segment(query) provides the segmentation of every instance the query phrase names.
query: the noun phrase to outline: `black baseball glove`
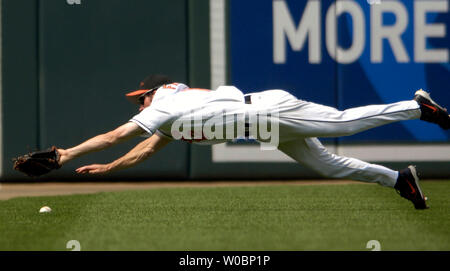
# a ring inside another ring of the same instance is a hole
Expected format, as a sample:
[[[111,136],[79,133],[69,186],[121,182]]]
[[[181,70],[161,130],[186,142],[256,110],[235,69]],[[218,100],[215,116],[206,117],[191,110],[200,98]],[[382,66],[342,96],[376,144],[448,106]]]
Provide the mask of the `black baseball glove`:
[[[41,175],[46,174],[55,169],[59,169],[61,167],[60,160],[60,155],[57,150],[58,149],[54,146],[46,150],[42,151],[29,152],[31,153],[13,159],[14,163],[13,168],[26,174],[31,177],[36,177]]]

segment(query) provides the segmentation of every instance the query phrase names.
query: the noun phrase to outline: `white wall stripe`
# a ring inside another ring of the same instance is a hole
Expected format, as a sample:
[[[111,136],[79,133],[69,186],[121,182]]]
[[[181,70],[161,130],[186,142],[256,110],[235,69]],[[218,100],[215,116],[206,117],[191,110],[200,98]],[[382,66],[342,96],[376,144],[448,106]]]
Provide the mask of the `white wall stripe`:
[[[226,45],[225,16],[225,0],[210,0],[210,54],[211,76],[211,88],[214,89],[226,83]]]
[[[431,145],[427,144],[421,145],[413,144],[415,145],[401,145],[379,144],[373,145],[338,145],[337,152],[340,155],[358,158],[362,160],[371,161],[401,162],[416,161],[450,161],[450,144],[435,144]]]
[[[356,158],[369,162],[424,162],[431,161],[435,162],[442,161],[450,161],[450,144],[400,145],[394,145],[388,144],[382,145],[378,144],[374,145],[333,145],[325,144],[328,150],[339,155]],[[225,143],[212,146],[212,161],[217,163],[226,162],[268,162],[291,163],[296,162],[280,151],[264,151],[260,149],[259,145],[227,145]]]

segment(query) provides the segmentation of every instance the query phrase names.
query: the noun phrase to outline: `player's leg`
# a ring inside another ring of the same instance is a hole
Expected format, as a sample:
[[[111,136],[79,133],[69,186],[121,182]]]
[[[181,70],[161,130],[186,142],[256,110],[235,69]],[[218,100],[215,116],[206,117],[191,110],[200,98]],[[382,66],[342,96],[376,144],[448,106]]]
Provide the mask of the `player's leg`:
[[[376,127],[394,122],[421,118],[421,112],[419,104],[413,100],[381,105],[372,105],[353,108],[341,111],[335,108],[314,103],[298,100],[297,104],[293,103],[280,112],[280,125],[282,125],[284,131],[303,137],[335,137],[352,135]]]
[[[289,133],[298,135],[304,137],[329,137],[346,136],[361,132],[369,129],[394,122],[408,120],[419,119],[437,124],[442,128],[446,130],[450,128],[450,117],[447,110],[433,101],[428,93],[422,90],[418,90],[415,94],[414,100],[400,102],[388,104],[363,106],[344,110],[338,110],[335,108],[300,100],[287,102],[280,111],[280,121]]]
[[[331,153],[323,146],[317,138],[298,139],[281,143],[277,148],[301,164],[306,166],[314,170],[324,176],[334,178],[343,178],[365,182],[377,183],[383,186],[395,188],[401,196],[411,201],[414,205],[416,209],[427,209],[425,198],[420,188],[419,181],[415,168],[411,166],[400,171],[395,171],[383,166],[366,162],[358,159],[341,156]]]
[[[280,143],[279,147],[277,148],[301,164],[314,170],[325,177],[336,178],[344,178],[359,181],[375,183],[390,187],[394,187],[396,183],[399,174],[398,172],[382,166],[365,162],[358,159],[341,156],[331,153],[323,146],[317,138],[300,138],[295,140]]]

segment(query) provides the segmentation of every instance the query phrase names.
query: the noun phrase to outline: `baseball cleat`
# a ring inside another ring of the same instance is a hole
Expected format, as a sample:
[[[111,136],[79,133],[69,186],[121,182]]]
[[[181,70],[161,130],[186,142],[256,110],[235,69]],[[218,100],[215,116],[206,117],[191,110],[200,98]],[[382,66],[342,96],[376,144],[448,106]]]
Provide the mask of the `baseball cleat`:
[[[416,209],[425,209],[429,208],[426,204],[427,199],[423,194],[420,188],[419,184],[419,180],[415,166],[410,165],[408,168],[399,171],[399,176],[396,184],[394,187],[399,194],[403,197],[411,201]]]
[[[450,128],[450,116],[447,111],[447,109],[442,107],[432,100],[429,93],[421,89],[415,92],[414,100],[420,105],[421,115],[420,119],[429,122],[433,123],[438,124],[441,128],[446,130]]]

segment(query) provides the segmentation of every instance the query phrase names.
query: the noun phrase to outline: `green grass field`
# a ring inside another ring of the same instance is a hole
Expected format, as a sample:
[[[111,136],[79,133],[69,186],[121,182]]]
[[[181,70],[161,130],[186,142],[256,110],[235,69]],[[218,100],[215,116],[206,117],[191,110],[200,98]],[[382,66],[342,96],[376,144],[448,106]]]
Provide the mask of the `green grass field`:
[[[109,192],[86,195],[16,198],[0,202],[0,250],[67,250],[66,243],[70,240],[79,240],[82,250],[230,250],[234,251],[251,250],[338,250],[367,251],[366,245],[369,240],[379,240],[382,250],[450,250],[450,181],[424,181],[422,187],[429,199],[430,210],[415,210],[410,202],[398,196],[394,190],[370,184],[318,185],[287,185],[240,187],[164,188],[137,191]],[[38,214],[39,208],[45,205],[52,206],[53,212],[45,214]]]

